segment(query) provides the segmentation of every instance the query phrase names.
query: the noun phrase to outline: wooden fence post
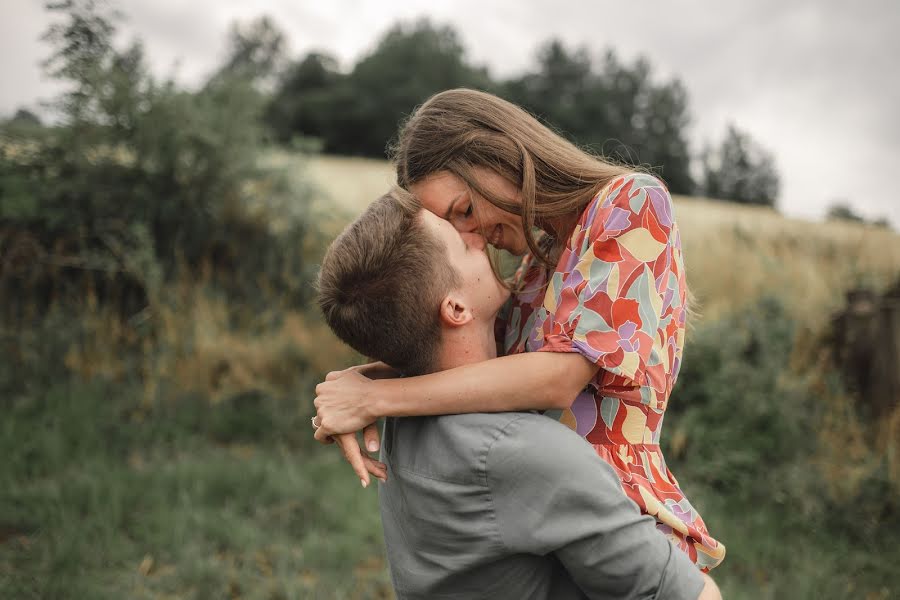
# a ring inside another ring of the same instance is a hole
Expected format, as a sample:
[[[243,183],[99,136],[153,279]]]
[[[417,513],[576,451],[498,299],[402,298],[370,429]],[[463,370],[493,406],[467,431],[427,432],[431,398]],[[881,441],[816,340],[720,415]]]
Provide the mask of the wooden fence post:
[[[850,386],[859,393],[860,401],[875,419],[887,417],[900,401],[900,280],[881,297],[866,289],[855,289],[847,293],[847,308],[833,319],[833,331],[832,342],[837,366]]]

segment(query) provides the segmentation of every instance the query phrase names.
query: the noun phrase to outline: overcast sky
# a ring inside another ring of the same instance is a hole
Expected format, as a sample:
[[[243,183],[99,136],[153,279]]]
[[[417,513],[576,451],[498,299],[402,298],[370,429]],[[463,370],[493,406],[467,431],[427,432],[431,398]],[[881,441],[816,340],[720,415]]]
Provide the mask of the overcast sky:
[[[405,1],[325,0],[123,0],[118,3],[128,20],[120,26],[125,35],[141,37],[154,71],[163,76],[175,69],[180,80],[189,84],[201,80],[222,59],[227,28],[232,21],[270,14],[287,35],[293,57],[314,49],[329,51],[348,70],[394,22],[428,15],[435,23],[452,25],[459,34],[471,62],[487,66],[494,77],[513,76],[533,66],[539,45],[556,36],[572,47],[583,45],[598,59],[608,46],[628,60],[644,54],[660,78],[678,76],[689,91],[692,120],[690,135],[695,152],[705,141],[718,142],[729,121],[745,130],[774,153],[783,182],[778,207],[787,214],[817,219],[834,199],[845,199],[864,217],[886,216],[900,229],[900,195],[890,178],[900,171],[900,7],[899,0],[755,0],[751,2],[704,0],[643,0],[639,2],[551,0],[516,2],[509,0],[409,0]],[[39,39],[50,21],[39,0],[4,0],[0,25],[0,115],[8,115],[20,106],[31,106],[55,93],[54,85],[41,76],[39,64],[49,50]]]

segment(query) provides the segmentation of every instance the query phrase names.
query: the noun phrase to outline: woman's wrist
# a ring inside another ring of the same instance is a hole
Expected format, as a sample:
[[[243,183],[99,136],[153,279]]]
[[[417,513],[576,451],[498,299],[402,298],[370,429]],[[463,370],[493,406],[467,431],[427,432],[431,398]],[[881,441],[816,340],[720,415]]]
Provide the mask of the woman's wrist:
[[[389,408],[385,399],[390,397],[389,391],[395,379],[379,379],[372,381],[370,394],[365,405],[368,418],[373,421],[383,417],[389,416]]]

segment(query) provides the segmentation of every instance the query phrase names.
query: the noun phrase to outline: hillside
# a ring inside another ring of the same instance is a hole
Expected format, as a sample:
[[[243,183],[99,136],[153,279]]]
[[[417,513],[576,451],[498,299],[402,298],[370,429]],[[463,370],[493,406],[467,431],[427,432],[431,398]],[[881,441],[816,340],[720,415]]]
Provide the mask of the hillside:
[[[695,197],[675,196],[676,215],[681,227],[689,281],[700,311],[706,317],[712,317],[768,294],[781,297],[803,324],[814,329],[832,312],[842,305],[845,291],[859,285],[867,285],[882,290],[900,275],[900,235],[889,230],[846,222],[820,223],[785,217],[770,209],[726,203]],[[302,170],[315,184],[322,211],[343,211],[348,219],[359,213],[371,201],[390,186],[395,177],[388,162],[368,159],[324,156],[310,158]],[[274,160],[283,165],[300,159],[281,153]]]

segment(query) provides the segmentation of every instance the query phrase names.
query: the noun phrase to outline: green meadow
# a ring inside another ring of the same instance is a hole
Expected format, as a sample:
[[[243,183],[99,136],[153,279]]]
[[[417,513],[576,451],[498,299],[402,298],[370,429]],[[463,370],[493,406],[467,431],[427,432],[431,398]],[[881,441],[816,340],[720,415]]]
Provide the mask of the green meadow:
[[[19,322],[7,317],[2,334],[5,359],[0,369],[4,414],[0,427],[0,598],[391,598],[375,489],[363,489],[334,448],[314,444],[309,425],[313,387],[327,371],[359,360],[331,336],[309,303],[261,305],[223,292],[211,266],[206,276],[175,278],[163,285],[154,304],[154,335],[144,336],[135,320],[125,322],[88,287],[75,314],[60,301],[22,310]],[[900,590],[896,567],[900,557],[897,448],[898,412],[885,422],[871,422],[822,355],[828,313],[840,307],[844,291],[863,282],[886,288],[897,271],[900,235],[857,225],[815,224],[784,219],[775,213],[680,197],[677,201],[691,286],[701,305],[688,340],[684,370],[672,400],[664,434],[670,466],[716,536],[729,547],[725,563],[713,572],[726,598],[894,598]],[[309,205],[301,214],[323,230],[305,251],[314,265],[328,239],[391,181],[389,166],[383,162],[274,153],[266,158],[268,168],[284,169]],[[246,208],[276,231],[291,229],[260,202]],[[702,249],[715,240],[715,257]]]
[[[154,70],[139,40],[124,41],[113,3],[78,0],[48,3],[46,76],[59,83],[48,123],[24,108],[0,127],[0,600],[187,599],[392,599],[375,488],[364,489],[335,448],[315,444],[310,426],[315,385],[329,372],[362,360],[333,338],[315,307],[313,282],[328,242],[395,179],[387,161],[322,155],[319,151],[380,157],[402,116],[436,91],[462,86],[494,90],[553,122],[580,144],[608,140],[648,164],[665,166],[670,189],[728,195],[709,183],[726,172],[767,182],[765,194],[730,198],[766,206],[675,196],[693,306],[682,370],[669,404],[663,438],[668,464],[715,537],[728,546],[727,558],[712,574],[728,599],[891,599],[900,597],[900,414],[897,399],[862,393],[850,345],[889,356],[891,319],[865,321],[875,305],[896,316],[900,286],[900,236],[885,224],[787,219],[774,209],[778,176],[770,159],[753,165],[750,139],[729,128],[738,161],[708,172],[703,187],[691,182],[686,90],[677,79],[658,83],[645,62],[623,63],[610,51],[601,65],[551,42],[544,61],[520,79],[499,82],[467,62],[454,30],[421,22],[411,28],[395,27],[347,74],[326,55],[311,53],[303,60],[284,60],[284,39],[271,19],[231,29],[224,62],[192,88]],[[556,64],[575,66],[567,85],[584,102],[556,102]],[[835,333],[839,323],[862,324],[843,338]],[[865,302],[847,305],[850,292]],[[595,124],[598,113],[616,119]]]

